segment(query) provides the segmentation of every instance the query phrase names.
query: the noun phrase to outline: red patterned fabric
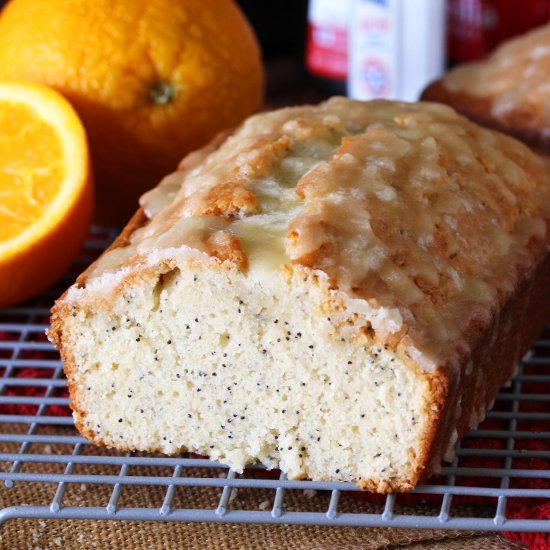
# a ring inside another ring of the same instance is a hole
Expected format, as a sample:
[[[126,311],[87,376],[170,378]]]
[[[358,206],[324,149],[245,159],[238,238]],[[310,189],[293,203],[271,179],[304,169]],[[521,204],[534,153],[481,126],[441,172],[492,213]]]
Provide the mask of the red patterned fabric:
[[[505,516],[511,519],[546,519],[550,521],[550,502],[545,499],[508,498]],[[523,544],[534,550],[550,550],[550,533],[504,533],[509,538]],[[502,438],[467,438],[462,443],[462,449],[506,449],[506,440]],[[502,468],[505,459],[474,456],[460,458],[459,467],[486,468]],[[515,439],[514,450],[545,451],[550,453],[550,439],[539,439],[535,433],[532,439]],[[424,503],[431,504],[441,504],[441,495],[402,494],[397,496],[397,504],[419,505]],[[520,458],[512,460],[512,468],[531,470],[550,470],[550,460],[542,458]],[[510,480],[510,488],[527,488],[550,489],[550,479],[518,477]],[[500,477],[458,477],[455,485],[468,486],[499,487]],[[550,420],[529,421],[519,420],[515,430],[526,432],[543,432],[550,433]],[[550,413],[550,401],[522,400],[519,405],[519,412]],[[452,505],[496,505],[496,499],[490,497],[454,496]],[[31,382],[28,386],[15,386],[7,388],[4,395],[44,396],[45,388],[32,386]],[[50,378],[53,374],[53,369],[33,368],[16,369],[12,375],[23,378]],[[37,409],[36,405],[15,405],[5,404],[0,406],[0,414],[34,415]],[[532,393],[550,395],[550,384],[524,384],[521,389],[521,394]],[[508,420],[490,419],[481,424],[480,429],[497,430],[509,430]],[[370,502],[384,504],[385,496],[366,493],[349,492],[350,497],[363,499]],[[68,407],[52,405],[47,408],[45,415],[66,416],[72,414]],[[548,366],[526,365],[524,374],[550,374]],[[32,359],[52,358],[51,352],[27,351],[19,358]],[[510,410],[510,401],[498,400],[494,410]],[[254,471],[254,475],[271,478],[278,475],[277,472]],[[14,341],[14,335],[0,332],[0,341]],[[68,395],[66,388],[59,388],[52,395],[58,397]],[[433,479],[433,483],[446,484],[445,478],[440,476]],[[550,350],[542,348],[538,355],[548,357]],[[38,341],[45,341],[45,337],[41,334],[36,336]],[[1,368],[0,375],[4,375]]]

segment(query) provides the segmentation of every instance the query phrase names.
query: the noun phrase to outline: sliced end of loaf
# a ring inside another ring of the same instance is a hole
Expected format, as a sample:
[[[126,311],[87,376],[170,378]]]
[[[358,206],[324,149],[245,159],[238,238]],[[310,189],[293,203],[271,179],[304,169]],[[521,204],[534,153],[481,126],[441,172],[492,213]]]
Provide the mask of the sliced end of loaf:
[[[96,301],[92,289],[73,289],[54,312],[52,336],[63,334],[63,352],[77,427],[92,441],[120,449],[155,451],[172,454],[187,450],[205,454],[240,471],[248,464],[260,461],[270,468],[280,467],[291,478],[352,481],[367,488],[382,491],[411,489],[418,481],[437,408],[428,377],[403,363],[392,350],[373,343],[361,328],[365,321],[336,306],[327,284],[312,274],[295,273],[255,280],[248,279],[235,269],[212,269],[193,262],[163,268],[164,273],[140,273],[140,284],[126,284],[113,293],[110,303]]]

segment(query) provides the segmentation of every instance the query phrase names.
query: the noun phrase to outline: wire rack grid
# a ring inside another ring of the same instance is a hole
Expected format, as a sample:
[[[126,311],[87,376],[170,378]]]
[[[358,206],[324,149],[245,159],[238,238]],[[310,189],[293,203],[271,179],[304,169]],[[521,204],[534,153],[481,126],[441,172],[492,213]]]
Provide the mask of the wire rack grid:
[[[550,520],[526,519],[521,513],[525,506],[536,506],[550,499],[550,326],[526,355],[509,387],[502,390],[486,420],[478,429],[470,431],[461,442],[454,462],[443,469],[440,475],[406,495],[371,495],[359,492],[353,484],[287,480],[283,474],[267,472],[257,465],[238,474],[221,464],[193,455],[170,457],[133,453],[116,453],[97,448],[78,435],[70,415],[61,360],[44,336],[51,302],[72,279],[74,274],[26,307],[0,310],[0,478],[6,487],[0,489],[0,523],[15,518],[99,519],[304,524],[510,531],[550,531]],[[75,273],[84,267],[115,237],[113,231],[93,227],[82,254],[75,266]],[[141,502],[139,506],[124,503],[124,495],[133,489],[150,490],[155,497]],[[17,497],[17,487],[30,486],[36,487],[32,503]],[[247,495],[242,501],[234,497],[238,492]]]

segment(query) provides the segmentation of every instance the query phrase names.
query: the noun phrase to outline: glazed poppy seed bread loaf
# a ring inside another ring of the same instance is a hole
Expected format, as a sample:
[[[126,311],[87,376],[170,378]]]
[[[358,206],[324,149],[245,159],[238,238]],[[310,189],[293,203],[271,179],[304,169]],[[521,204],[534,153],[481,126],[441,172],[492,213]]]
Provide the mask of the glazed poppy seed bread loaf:
[[[50,337],[63,355],[77,429],[94,443],[116,448],[177,453],[188,449],[226,463],[238,470],[255,461],[284,470],[290,478],[352,481],[373,491],[408,490],[452,457],[455,443],[470,426],[475,426],[549,316],[550,182],[542,160],[518,141],[473,124],[448,107],[431,103],[362,102],[336,98],[316,106],[290,108],[253,116],[234,132],[184,159],[179,170],[142,198],[141,208],[111,248],[55,303]]]
[[[550,153],[550,88],[548,84],[550,77],[550,25],[545,25],[517,38],[507,41],[486,59],[476,62],[460,65],[432,84],[425,90],[422,96],[424,100],[446,103],[478,123],[507,133],[523,141],[537,150],[546,154]]]

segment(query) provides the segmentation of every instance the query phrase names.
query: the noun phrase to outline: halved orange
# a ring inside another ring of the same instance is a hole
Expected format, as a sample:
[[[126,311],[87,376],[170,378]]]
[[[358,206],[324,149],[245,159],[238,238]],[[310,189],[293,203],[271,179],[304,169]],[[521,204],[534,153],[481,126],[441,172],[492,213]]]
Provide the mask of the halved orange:
[[[46,288],[66,271],[78,253],[86,236],[92,213],[93,198],[90,163],[85,131],[76,113],[67,100],[50,88],[34,83],[0,83],[0,306],[11,305],[35,295]]]

